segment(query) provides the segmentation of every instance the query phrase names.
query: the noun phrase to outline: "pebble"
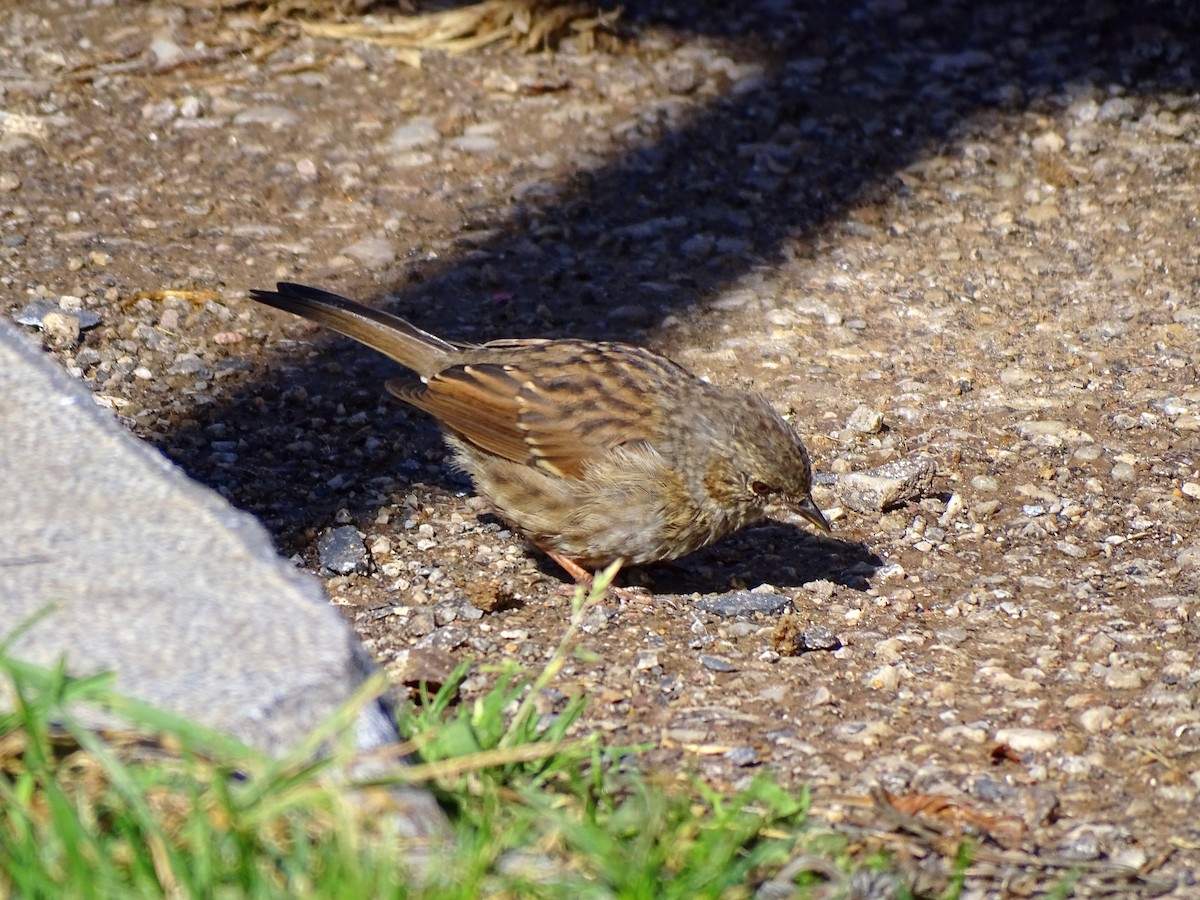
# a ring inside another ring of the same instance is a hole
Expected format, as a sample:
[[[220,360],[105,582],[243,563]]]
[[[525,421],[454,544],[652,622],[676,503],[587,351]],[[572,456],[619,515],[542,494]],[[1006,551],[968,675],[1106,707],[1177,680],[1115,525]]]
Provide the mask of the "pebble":
[[[1081,725],[1089,734],[1096,734],[1107,731],[1112,728],[1115,711],[1111,706],[1102,705],[1088,709],[1080,713],[1078,718]]]
[[[42,317],[41,326],[48,343],[53,347],[64,350],[71,350],[78,344],[80,337],[80,322],[78,318],[60,310],[53,310],[48,312]]]
[[[1119,668],[1114,666],[1107,669],[1104,676],[1104,683],[1107,688],[1118,690],[1132,690],[1141,688],[1144,684],[1144,679],[1136,669],[1126,668]]]
[[[1015,366],[1009,366],[1002,370],[999,375],[999,379],[1001,383],[1007,386],[1023,386],[1029,383],[1035,379],[1036,375],[1028,370]]]
[[[700,654],[699,659],[700,663],[706,668],[712,671],[726,673],[734,672],[738,671],[737,667],[729,661],[720,657],[704,654]]]
[[[388,672],[394,682],[413,687],[424,683],[431,691],[436,691],[445,683],[458,664],[457,658],[441,649],[413,647],[400,649],[394,658],[388,665]]]
[[[883,665],[866,675],[866,683],[875,690],[895,691],[899,686],[901,678],[900,667],[895,665]]]
[[[1040,134],[1033,139],[1031,145],[1035,152],[1045,154],[1055,154],[1060,152],[1066,147],[1066,142],[1063,136],[1053,131],[1048,131]]]
[[[1193,542],[1193,544],[1189,544],[1179,552],[1175,554],[1175,562],[1180,565],[1185,569],[1200,569],[1200,542]]]
[[[234,116],[234,124],[241,125],[251,124],[258,125],[264,125],[278,130],[295,126],[301,122],[297,113],[283,106],[266,105],[246,108]]]
[[[499,145],[496,139],[487,135],[479,135],[465,134],[449,141],[449,145],[460,152],[476,154],[486,154],[493,153],[498,149]]]
[[[649,650],[639,651],[635,658],[634,667],[635,671],[643,671],[652,670],[660,668],[659,656],[657,651]]]
[[[415,117],[393,131],[387,142],[388,149],[394,152],[404,152],[426,147],[437,143],[441,140],[432,117]]]
[[[724,618],[731,618],[737,616],[750,616],[755,614],[768,615],[779,615],[791,607],[791,599],[778,593],[763,592],[739,591],[735,592],[703,598],[695,603],[695,608]]]
[[[1060,552],[1068,556],[1078,559],[1084,558],[1088,555],[1088,551],[1084,548],[1076,544],[1071,543],[1068,541],[1064,540],[1055,542],[1054,546]]]
[[[13,320],[20,324],[32,327],[43,328],[45,316],[52,312],[60,313],[75,318],[81,331],[92,328],[101,323],[101,317],[94,312],[76,307],[70,308],[63,304],[69,300],[65,297],[60,299],[59,303],[44,299],[31,302],[18,311]],[[73,301],[79,298],[68,298]]]
[[[734,765],[740,767],[748,767],[757,765],[762,761],[756,748],[746,746],[732,748],[724,754],[725,759]]]
[[[804,630],[800,637],[797,648],[800,652],[827,651],[834,651],[842,647],[842,640],[829,628],[822,625],[814,625]]]
[[[865,406],[858,406],[847,419],[846,426],[848,430],[862,434],[877,434],[882,430],[884,417],[881,411]]]
[[[1042,438],[1042,445],[1061,446],[1063,442],[1075,444],[1095,443],[1091,435],[1071,426],[1067,423],[1059,420],[1033,420],[1019,423],[1015,427],[1019,434],[1026,439],[1037,441]]]
[[[994,741],[998,744],[1006,745],[1018,752],[1025,751],[1046,752],[1057,746],[1060,738],[1053,732],[1030,728],[1003,728],[996,731]]]
[[[818,685],[811,690],[805,698],[804,703],[807,708],[815,708],[833,703],[834,696],[830,690],[823,685]]]
[[[1133,466],[1124,462],[1119,462],[1113,465],[1110,474],[1113,480],[1121,482],[1133,482],[1136,478],[1136,472]]]
[[[936,465],[932,459],[919,458],[891,462],[872,470],[853,472],[839,476],[835,484],[835,492],[843,504],[856,511],[866,513],[880,511],[901,503],[918,499],[931,491]]]
[[[445,651],[449,651],[465,645],[470,637],[470,632],[463,628],[447,625],[435,629],[417,642],[416,647],[421,648],[430,648]]]
[[[386,238],[380,237],[367,237],[342,249],[341,253],[368,268],[382,268],[393,262],[398,254],[398,249],[396,244]]]
[[[365,574],[370,571],[370,562],[362,536],[354,526],[347,525],[325,530],[318,539],[317,548],[320,564],[326,570],[336,575]]]
[[[178,356],[168,370],[168,374],[191,375],[202,375],[206,374],[208,370],[203,361],[195,354],[186,353]]]
[[[602,605],[598,605],[593,607],[584,617],[581,628],[586,634],[596,634],[608,630],[618,612],[613,608]]]

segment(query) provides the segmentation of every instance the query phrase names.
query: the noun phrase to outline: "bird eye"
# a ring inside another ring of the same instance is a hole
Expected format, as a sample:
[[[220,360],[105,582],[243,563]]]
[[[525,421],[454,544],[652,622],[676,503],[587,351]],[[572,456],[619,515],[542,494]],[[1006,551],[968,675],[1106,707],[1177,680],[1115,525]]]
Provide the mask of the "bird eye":
[[[771,493],[771,489],[763,481],[755,480],[751,482],[750,488],[753,492],[761,496],[765,496]]]

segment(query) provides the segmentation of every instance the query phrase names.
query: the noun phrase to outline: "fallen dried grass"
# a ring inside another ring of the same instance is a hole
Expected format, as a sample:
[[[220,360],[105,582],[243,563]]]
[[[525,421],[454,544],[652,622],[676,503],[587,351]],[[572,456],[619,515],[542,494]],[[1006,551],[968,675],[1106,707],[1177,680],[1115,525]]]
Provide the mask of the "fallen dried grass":
[[[362,18],[360,14],[377,4],[372,0],[233,0],[184,0],[186,5],[196,8],[228,10],[260,6],[263,24],[292,20],[308,35],[327,39],[360,41],[413,51],[440,51],[453,54],[468,53],[490,45],[518,48],[527,52],[552,48],[567,36],[582,38],[589,50],[597,31],[611,26],[621,15],[621,7],[601,12],[587,0],[487,0],[463,6],[421,11],[402,3],[399,14]]]

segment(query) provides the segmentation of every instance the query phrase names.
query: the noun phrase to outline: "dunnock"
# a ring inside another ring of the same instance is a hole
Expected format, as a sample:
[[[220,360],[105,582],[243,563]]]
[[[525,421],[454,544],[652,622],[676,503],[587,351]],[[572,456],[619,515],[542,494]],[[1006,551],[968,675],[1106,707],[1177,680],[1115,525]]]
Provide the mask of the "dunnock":
[[[811,464],[802,440],[760,395],[706,383],[669,359],[645,349],[623,343],[535,339],[496,340],[480,345],[451,342],[425,332],[399,317],[311,287],[281,282],[275,292],[255,290],[250,295],[259,302],[314,320],[386,354],[418,375],[387,381],[388,391],[437,418],[459,466],[471,476],[479,493],[507,520],[580,582],[589,578],[588,571],[618,559],[636,565],[681,557],[743,527],[767,519],[793,523],[808,522],[827,532],[830,526],[811,498]]]

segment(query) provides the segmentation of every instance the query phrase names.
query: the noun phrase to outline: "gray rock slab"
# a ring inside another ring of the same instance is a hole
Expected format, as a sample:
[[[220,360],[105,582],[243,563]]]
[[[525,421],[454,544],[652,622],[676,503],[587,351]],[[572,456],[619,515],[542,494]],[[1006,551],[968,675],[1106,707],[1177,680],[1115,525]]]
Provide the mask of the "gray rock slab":
[[[280,560],[264,530],[253,518],[232,508],[215,493],[189,480],[160,454],[127,433],[28,338],[0,322],[0,642],[30,620],[35,622],[8,650],[16,658],[48,666],[64,657],[72,674],[115,672],[119,691],[196,720],[273,754],[293,746],[353,693],[372,668],[352,631],[326,600],[316,581]],[[396,739],[391,721],[374,703],[360,715],[356,739],[365,749]]]

